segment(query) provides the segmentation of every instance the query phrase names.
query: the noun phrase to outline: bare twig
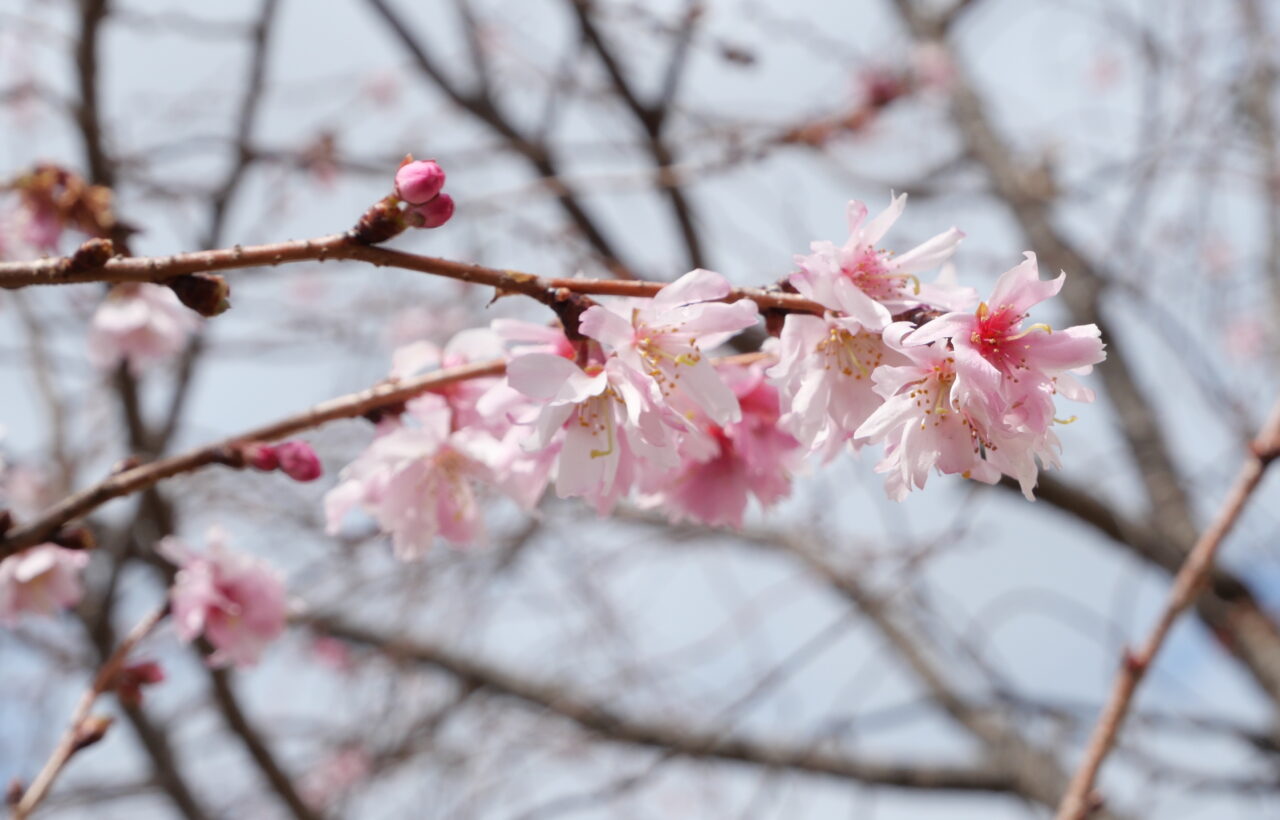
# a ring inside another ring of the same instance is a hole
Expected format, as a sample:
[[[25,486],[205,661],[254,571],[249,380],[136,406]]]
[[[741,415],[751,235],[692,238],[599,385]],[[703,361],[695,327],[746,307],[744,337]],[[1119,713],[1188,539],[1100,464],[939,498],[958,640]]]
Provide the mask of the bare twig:
[[[1212,572],[1214,558],[1222,542],[1235,525],[1252,494],[1259,484],[1269,463],[1280,455],[1280,402],[1277,403],[1270,417],[1251,446],[1251,451],[1215,519],[1202,534],[1175,579],[1164,607],[1152,631],[1138,651],[1126,653],[1109,698],[1098,720],[1079,766],[1058,808],[1057,820],[1078,820],[1085,817],[1090,805],[1091,794],[1098,772],[1115,742],[1137,688],[1152,664],[1178,617],[1194,601],[1197,594]]]
[[[99,696],[112,688],[117,675],[130,653],[168,613],[167,605],[155,611],[139,622],[102,664],[88,690],[83,694],[72,715],[68,728],[43,767],[17,803],[11,815],[13,820],[22,820],[30,814],[49,792],[56,778],[74,754],[85,745],[87,724],[92,709]]]

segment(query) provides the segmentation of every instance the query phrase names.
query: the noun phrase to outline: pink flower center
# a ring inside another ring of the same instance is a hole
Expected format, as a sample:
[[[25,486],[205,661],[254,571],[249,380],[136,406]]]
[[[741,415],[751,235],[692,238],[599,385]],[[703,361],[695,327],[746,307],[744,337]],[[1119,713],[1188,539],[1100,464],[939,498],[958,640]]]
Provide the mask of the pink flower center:
[[[919,289],[917,280],[913,275],[894,272],[887,263],[893,252],[876,249],[872,246],[860,246],[842,266],[842,273],[851,280],[853,284],[873,299],[885,300],[903,297],[906,292],[906,281],[916,282],[916,293]]]
[[[1032,347],[1022,340],[1031,333],[1038,330],[1052,333],[1050,325],[1039,323],[1022,330],[1021,325],[1027,314],[1017,312],[1011,305],[1003,305],[993,310],[984,302],[979,305],[976,313],[977,323],[970,335],[970,342],[982,356],[1006,374],[1027,367],[1026,352]]]

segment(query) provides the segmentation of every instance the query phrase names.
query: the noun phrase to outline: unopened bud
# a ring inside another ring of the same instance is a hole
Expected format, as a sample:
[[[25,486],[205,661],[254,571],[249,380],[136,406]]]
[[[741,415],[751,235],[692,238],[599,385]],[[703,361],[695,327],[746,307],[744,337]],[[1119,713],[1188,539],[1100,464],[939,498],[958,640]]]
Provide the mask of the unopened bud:
[[[412,207],[409,211],[410,222],[416,227],[425,228],[435,228],[443,225],[454,215],[455,203],[451,196],[441,192],[436,197],[425,203]]]
[[[411,161],[401,167],[395,175],[395,190],[398,197],[412,205],[422,205],[434,199],[441,191],[445,182],[445,171],[434,161]]]
[[[279,469],[293,479],[300,482],[309,482],[322,476],[323,472],[322,463],[313,449],[307,442],[298,440],[285,442],[276,446],[275,451],[279,464]]]
[[[112,717],[104,715],[93,715],[84,719],[76,729],[73,748],[76,752],[98,742],[104,738],[113,721]]]
[[[81,245],[64,263],[63,272],[67,274],[79,273],[94,270],[100,268],[110,260],[115,252],[114,246],[111,240],[102,238],[92,238]]]
[[[154,661],[142,661],[125,667],[118,672],[111,685],[120,701],[126,706],[137,707],[141,705],[143,695],[142,691],[143,687],[157,684],[163,682],[166,676],[162,667]]]
[[[212,317],[224,312],[230,307],[229,297],[231,289],[225,278],[219,275],[204,273],[197,273],[180,276],[166,282],[184,305],[203,316]]]
[[[276,470],[280,465],[275,447],[264,444],[250,444],[243,449],[248,465],[258,470],[266,472]]]
[[[25,790],[24,786],[21,780],[15,777],[10,781],[5,793],[5,803],[11,806],[17,805],[21,800]]]

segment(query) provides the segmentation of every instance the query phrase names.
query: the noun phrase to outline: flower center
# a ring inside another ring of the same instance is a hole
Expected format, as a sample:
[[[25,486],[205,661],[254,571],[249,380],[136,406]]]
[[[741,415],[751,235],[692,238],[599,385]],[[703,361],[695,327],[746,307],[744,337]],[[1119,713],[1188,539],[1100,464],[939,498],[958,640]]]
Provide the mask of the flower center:
[[[825,359],[825,369],[838,371],[845,376],[852,376],[856,381],[868,376],[881,364],[884,356],[882,343],[879,336],[867,333],[855,334],[835,325],[829,327],[827,336],[816,344],[815,351]]]
[[[1030,350],[1030,344],[1018,342],[1037,330],[1052,334],[1052,328],[1048,324],[1038,323],[1022,329],[1021,324],[1027,315],[1016,311],[1009,305],[1003,305],[993,310],[984,302],[979,305],[976,313],[977,321],[976,327],[970,336],[970,342],[982,356],[1003,371],[1009,373],[1027,366],[1026,351]]]
[[[864,246],[855,251],[851,259],[842,266],[842,273],[851,280],[853,284],[873,299],[884,300],[906,296],[906,284],[909,280],[913,285],[913,293],[918,294],[920,290],[920,283],[918,278],[911,274],[894,272],[886,262],[893,253],[868,246]]]

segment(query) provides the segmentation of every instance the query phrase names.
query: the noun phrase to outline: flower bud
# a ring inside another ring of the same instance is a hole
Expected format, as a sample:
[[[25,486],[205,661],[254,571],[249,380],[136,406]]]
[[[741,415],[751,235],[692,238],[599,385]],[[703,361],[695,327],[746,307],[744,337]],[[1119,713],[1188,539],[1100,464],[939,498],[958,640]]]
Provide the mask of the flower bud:
[[[440,192],[445,182],[445,172],[435,161],[412,161],[402,166],[395,175],[395,188],[397,196],[412,205],[423,205],[434,199]]]
[[[103,715],[89,715],[76,727],[73,744],[73,750],[78,751],[101,741],[114,721],[111,716]]]
[[[434,198],[423,204],[417,205],[410,209],[410,220],[416,227],[427,228],[434,228],[439,227],[446,223],[453,215],[455,208],[454,200],[447,194],[441,193]]]
[[[179,276],[164,283],[173,291],[184,305],[202,316],[211,317],[226,311],[230,306],[229,298],[230,288],[225,278],[217,274],[196,273]]]
[[[275,446],[275,453],[279,463],[279,469],[295,480],[301,482],[308,482],[319,478],[323,473],[323,469],[320,459],[310,445],[304,441],[289,441]]]
[[[142,661],[125,667],[117,673],[111,684],[120,700],[124,705],[136,708],[142,704],[143,688],[163,682],[166,676],[162,667],[154,661]]]
[[[260,471],[269,472],[275,470],[279,467],[279,461],[276,449],[270,445],[260,444],[252,444],[244,447],[244,454],[248,465]]]

